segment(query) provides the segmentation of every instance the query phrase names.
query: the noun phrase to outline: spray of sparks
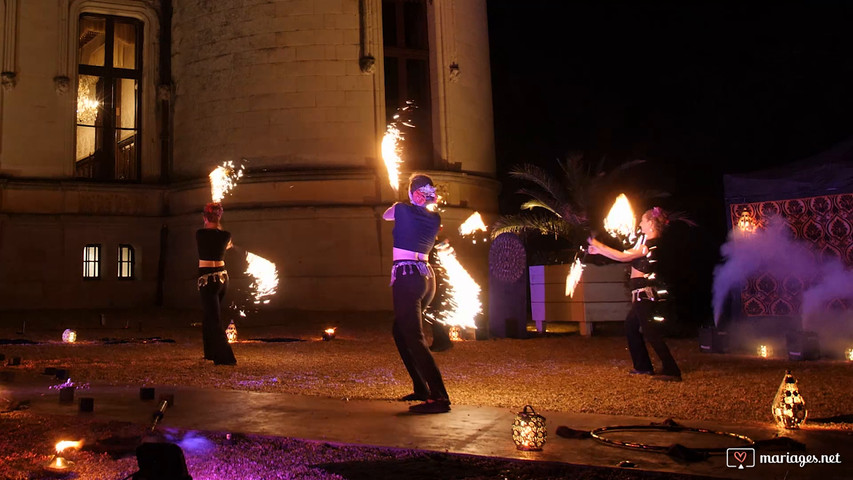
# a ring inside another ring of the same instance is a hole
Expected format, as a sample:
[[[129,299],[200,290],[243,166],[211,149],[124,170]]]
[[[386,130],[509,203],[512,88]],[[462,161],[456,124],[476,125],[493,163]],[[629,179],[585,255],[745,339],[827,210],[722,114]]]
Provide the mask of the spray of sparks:
[[[624,194],[620,194],[617,198],[604,220],[604,229],[611,235],[624,241],[633,242],[636,230],[636,220],[628,198]]]
[[[211,194],[212,202],[219,203],[236,185],[239,180],[243,175],[244,165],[235,166],[232,161],[226,161],[211,172],[209,176],[211,187]]]
[[[571,266],[568,274],[566,278],[566,283],[565,296],[572,297],[576,288],[582,277],[584,266],[580,258],[575,258],[575,260]]]
[[[278,284],[278,272],[274,263],[250,252],[246,252],[247,268],[245,272],[253,278],[250,288],[255,304],[265,304],[269,303],[269,297],[275,294]]]
[[[439,266],[445,270],[444,280],[447,285],[446,291],[447,295],[446,299],[442,304],[442,308],[439,312],[428,316],[433,320],[449,326],[456,326],[462,328],[476,328],[475,317],[483,311],[480,297],[481,288],[459,262],[453,249],[446,242],[435,246]]]
[[[400,175],[400,166],[402,163],[402,148],[400,143],[403,139],[403,134],[397,127],[394,121],[387,126],[385,134],[382,141],[381,148],[383,160],[386,168],[390,185],[395,192],[399,191]],[[399,115],[393,117],[397,119]]]

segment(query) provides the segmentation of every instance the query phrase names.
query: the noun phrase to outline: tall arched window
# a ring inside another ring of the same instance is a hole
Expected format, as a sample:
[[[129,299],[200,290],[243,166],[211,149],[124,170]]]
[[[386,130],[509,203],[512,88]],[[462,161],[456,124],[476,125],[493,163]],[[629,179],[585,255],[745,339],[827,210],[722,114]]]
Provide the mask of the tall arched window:
[[[106,180],[124,180],[135,181],[140,179],[140,159],[139,150],[141,82],[142,74],[142,23],[135,19],[106,15],[85,13],[79,16],[78,59],[78,81],[76,123],[76,176],[81,177]]]
[[[407,167],[412,170],[433,167],[432,125],[429,64],[429,43],[426,0],[382,0],[385,89],[386,121],[390,122],[397,109],[405,106],[407,101],[414,101],[418,107],[413,117],[414,129],[406,130],[406,139],[403,155]]]

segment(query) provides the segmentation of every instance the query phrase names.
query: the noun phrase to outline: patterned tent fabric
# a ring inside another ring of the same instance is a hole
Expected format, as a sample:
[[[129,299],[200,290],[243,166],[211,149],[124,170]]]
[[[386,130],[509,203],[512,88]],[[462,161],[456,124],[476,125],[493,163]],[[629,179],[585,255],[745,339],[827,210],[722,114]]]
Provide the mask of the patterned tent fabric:
[[[770,217],[779,216],[785,219],[794,239],[808,242],[817,262],[833,258],[840,260],[848,267],[853,266],[853,194],[845,193],[804,198],[736,204],[730,204],[730,210],[733,228],[738,228],[736,223],[744,210],[760,225],[766,223]],[[792,275],[781,279],[764,272],[750,277],[741,295],[743,310],[747,316],[789,316],[798,312],[804,289],[808,286],[810,280]],[[849,307],[843,299],[833,299],[828,306],[831,310],[845,310]]]

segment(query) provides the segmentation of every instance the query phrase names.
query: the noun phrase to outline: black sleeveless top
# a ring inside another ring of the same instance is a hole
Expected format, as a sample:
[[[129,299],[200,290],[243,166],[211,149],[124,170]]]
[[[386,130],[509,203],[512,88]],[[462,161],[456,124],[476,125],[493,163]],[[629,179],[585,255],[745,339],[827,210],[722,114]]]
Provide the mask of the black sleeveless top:
[[[643,273],[643,277],[629,278],[629,288],[633,290],[643,288],[648,286],[655,287],[660,285],[660,281],[657,277],[658,267],[658,261],[657,252],[658,244],[657,239],[650,239],[645,244],[649,250],[646,256],[635,259],[631,262],[631,266],[635,269]]]
[[[225,252],[231,237],[230,232],[222,230],[209,228],[202,228],[197,230],[196,236],[199,260],[219,261],[223,261],[225,257]]]
[[[398,248],[425,254],[429,254],[435,243],[435,238],[439,231],[441,222],[440,215],[425,208],[403,203],[395,203],[394,209],[393,246]]]

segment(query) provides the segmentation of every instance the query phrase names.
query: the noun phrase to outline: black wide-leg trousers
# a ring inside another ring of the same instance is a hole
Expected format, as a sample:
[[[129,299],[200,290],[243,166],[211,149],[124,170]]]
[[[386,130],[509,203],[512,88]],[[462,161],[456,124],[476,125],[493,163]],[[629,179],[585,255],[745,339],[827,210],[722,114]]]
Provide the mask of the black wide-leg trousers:
[[[640,371],[650,371],[654,370],[645,342],[650,344],[662,363],[662,375],[681,376],[681,372],[663,338],[662,325],[652,319],[655,312],[655,302],[650,300],[639,300],[633,302],[625,321],[626,333],[629,351],[632,359],[634,369]]]
[[[393,302],[395,315],[392,333],[401,358],[413,382],[413,391],[417,395],[437,400],[449,400],[440,372],[428,347],[422,328],[422,311],[431,301],[435,293],[435,277],[424,277],[416,268],[406,271],[399,269],[392,287]]]
[[[227,290],[227,279],[225,282],[215,281],[209,281],[199,289],[203,311],[202,333],[203,337],[204,357],[213,361],[217,364],[232,364],[236,362],[232,349],[227,340],[225,329],[221,317],[221,304]]]

